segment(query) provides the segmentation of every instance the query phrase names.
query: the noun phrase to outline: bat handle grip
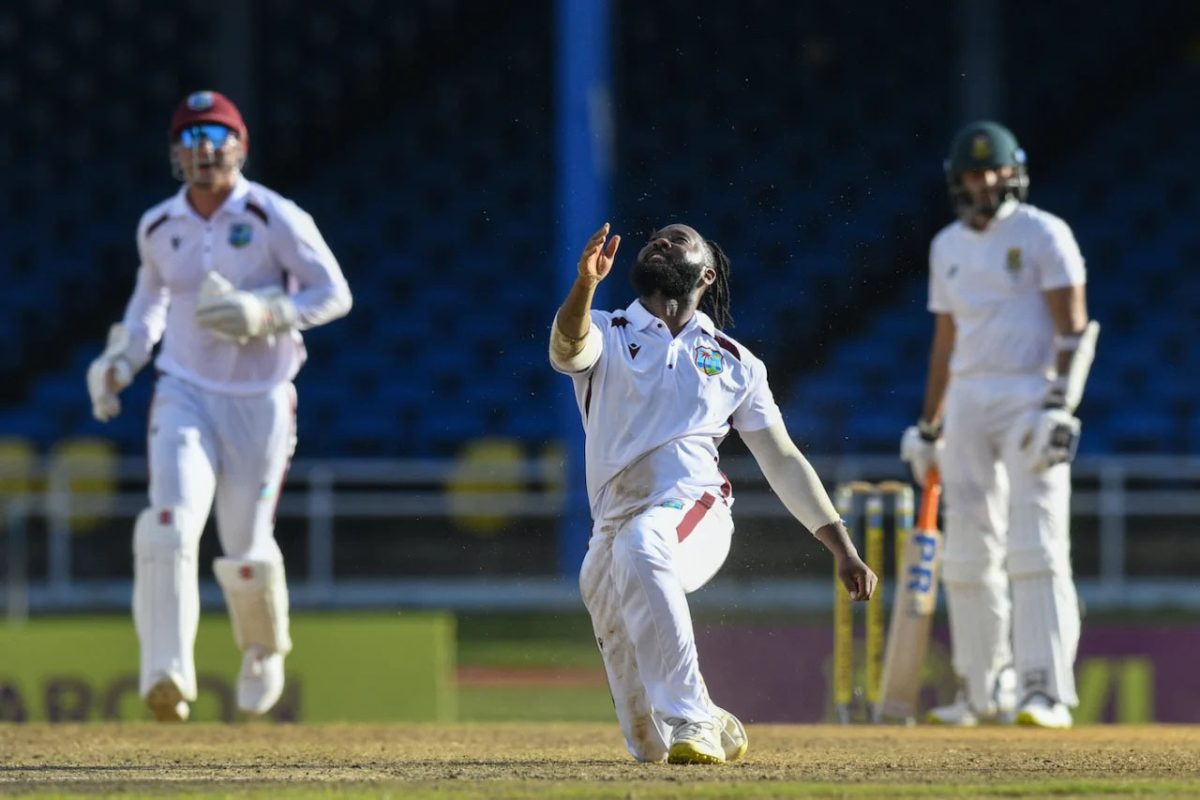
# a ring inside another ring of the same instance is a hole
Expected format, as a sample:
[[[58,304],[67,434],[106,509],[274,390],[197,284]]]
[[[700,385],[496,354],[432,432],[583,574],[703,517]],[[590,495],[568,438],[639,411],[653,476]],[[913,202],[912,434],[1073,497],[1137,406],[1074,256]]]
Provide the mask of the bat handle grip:
[[[941,484],[940,473],[937,467],[933,465],[927,473],[917,523],[917,530],[933,531],[938,529],[937,521],[941,490]]]

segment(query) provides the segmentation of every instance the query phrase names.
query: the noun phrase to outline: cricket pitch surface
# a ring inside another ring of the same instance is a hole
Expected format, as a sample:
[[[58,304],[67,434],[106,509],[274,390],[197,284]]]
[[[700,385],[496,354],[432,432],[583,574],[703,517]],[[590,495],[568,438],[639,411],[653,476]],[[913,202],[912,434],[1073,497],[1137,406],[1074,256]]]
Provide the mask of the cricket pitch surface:
[[[211,797],[218,796],[287,797],[511,798],[830,797],[1200,797],[1200,726],[1094,726],[1064,732],[996,727],[961,729],[926,727],[750,725],[750,752],[744,760],[721,766],[637,765],[627,756],[614,723],[406,725],[328,725],[206,724],[167,726],[150,724],[0,725],[0,795],[51,797]]]

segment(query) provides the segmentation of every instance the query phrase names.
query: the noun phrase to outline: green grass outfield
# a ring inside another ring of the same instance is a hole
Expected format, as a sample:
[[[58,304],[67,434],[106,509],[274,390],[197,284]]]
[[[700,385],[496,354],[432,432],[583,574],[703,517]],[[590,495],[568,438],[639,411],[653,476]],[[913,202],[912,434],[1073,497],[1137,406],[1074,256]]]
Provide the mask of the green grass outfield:
[[[585,611],[574,614],[500,615],[461,615],[457,621],[458,719],[464,721],[500,722],[521,720],[547,721],[606,722],[614,719],[612,702],[606,685],[602,663]]]

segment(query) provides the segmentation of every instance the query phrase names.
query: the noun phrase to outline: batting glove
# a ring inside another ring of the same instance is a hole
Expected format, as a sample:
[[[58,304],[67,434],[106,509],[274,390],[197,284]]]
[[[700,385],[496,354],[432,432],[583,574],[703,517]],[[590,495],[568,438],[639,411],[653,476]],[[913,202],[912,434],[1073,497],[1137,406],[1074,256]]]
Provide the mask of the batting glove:
[[[919,421],[917,425],[909,426],[903,433],[900,445],[900,458],[911,466],[916,485],[923,486],[929,469],[939,464],[939,456],[944,446],[941,437],[941,426]]]
[[[1069,463],[1074,459],[1080,438],[1081,421],[1064,408],[1045,408],[1038,412],[1033,420],[1031,429],[1022,440],[1022,448],[1028,458],[1031,470],[1039,473],[1061,463]]]

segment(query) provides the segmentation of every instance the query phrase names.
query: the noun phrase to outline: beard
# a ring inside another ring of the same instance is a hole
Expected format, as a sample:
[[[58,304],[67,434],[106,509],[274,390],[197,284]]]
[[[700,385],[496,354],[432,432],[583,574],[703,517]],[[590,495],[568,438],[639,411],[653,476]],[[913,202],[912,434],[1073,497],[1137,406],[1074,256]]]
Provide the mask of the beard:
[[[648,297],[659,294],[669,299],[682,300],[699,284],[704,265],[670,260],[670,256],[666,256],[660,261],[648,262],[639,259],[634,265],[631,272],[631,282],[639,297]]]

